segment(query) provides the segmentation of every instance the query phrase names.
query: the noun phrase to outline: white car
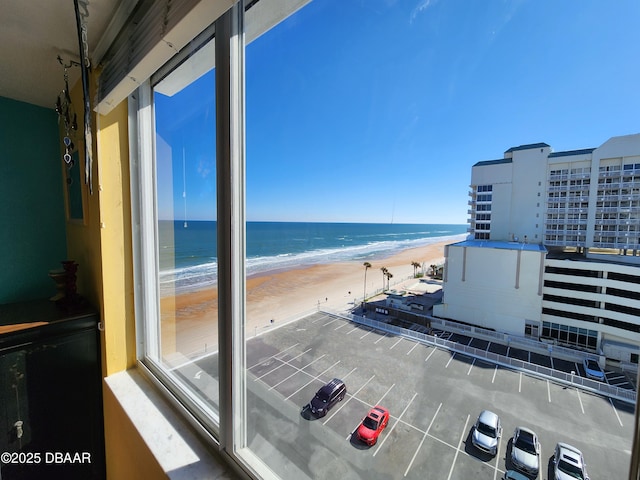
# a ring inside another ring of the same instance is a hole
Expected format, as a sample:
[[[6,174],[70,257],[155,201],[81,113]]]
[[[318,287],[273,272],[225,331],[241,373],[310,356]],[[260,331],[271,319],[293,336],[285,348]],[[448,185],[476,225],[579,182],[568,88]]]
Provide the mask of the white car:
[[[601,381],[605,381],[605,376],[599,364],[595,360],[591,359],[584,359],[583,363],[586,375],[588,378]]]
[[[502,433],[502,429],[498,415],[490,411],[486,410],[481,412],[474,426],[472,434],[472,444],[477,448],[492,455],[496,455],[499,441]]]
[[[530,429],[523,427],[517,427],[514,432],[511,451],[511,460],[514,468],[530,475],[537,477],[539,472],[541,447],[536,434]]]
[[[565,443],[557,443],[553,460],[554,466],[554,476],[555,480],[590,480],[586,470],[586,465],[582,453],[576,448]]]

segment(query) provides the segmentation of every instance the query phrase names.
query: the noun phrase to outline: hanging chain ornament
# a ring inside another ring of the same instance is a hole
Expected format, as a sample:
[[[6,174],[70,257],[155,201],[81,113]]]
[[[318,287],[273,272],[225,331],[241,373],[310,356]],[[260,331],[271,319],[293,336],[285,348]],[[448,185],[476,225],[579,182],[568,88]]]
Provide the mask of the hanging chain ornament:
[[[90,16],[88,10],[89,0],[74,0],[74,6],[81,63],[84,111],[85,169],[85,182],[89,187],[89,193],[93,194],[92,181],[92,148],[91,117],[91,111],[89,85],[89,78],[90,66],[86,19]],[[82,12],[79,10],[82,6]]]
[[[71,153],[74,151],[74,144],[72,140],[77,130],[77,117],[70,97],[68,79],[68,69],[76,63],[72,61],[69,65],[64,65],[59,55],[57,60],[64,66],[64,88],[58,96],[55,109],[58,115],[58,120],[63,122],[65,131],[65,135],[63,139],[65,147],[65,152],[63,156],[66,166],[70,169],[74,164]]]

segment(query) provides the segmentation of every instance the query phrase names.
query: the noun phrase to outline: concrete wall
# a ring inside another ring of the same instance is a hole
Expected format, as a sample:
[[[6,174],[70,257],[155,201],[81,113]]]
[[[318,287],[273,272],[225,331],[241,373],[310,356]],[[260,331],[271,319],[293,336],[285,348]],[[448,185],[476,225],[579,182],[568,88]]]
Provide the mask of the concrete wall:
[[[443,304],[434,306],[434,315],[469,323],[482,327],[524,336],[525,320],[539,321],[540,317],[542,297],[538,294],[541,276],[541,257],[545,253],[534,251],[481,247],[462,247],[451,244],[448,249],[446,280],[444,286]]]
[[[546,182],[546,165],[547,157],[550,152],[549,146],[531,149],[523,150],[513,152],[513,168],[512,191],[510,216],[508,220],[513,234],[523,241],[526,235],[528,243],[542,243],[543,238]]]

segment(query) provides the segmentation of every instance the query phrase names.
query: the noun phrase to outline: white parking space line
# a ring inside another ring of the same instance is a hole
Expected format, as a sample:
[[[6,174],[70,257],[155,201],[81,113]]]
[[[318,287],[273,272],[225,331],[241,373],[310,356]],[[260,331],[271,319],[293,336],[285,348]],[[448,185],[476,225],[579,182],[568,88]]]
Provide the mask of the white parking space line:
[[[449,365],[455,356],[456,354],[455,352],[450,358],[446,365],[445,364],[445,368],[448,368]]]
[[[342,377],[342,380],[344,380],[350,376],[356,369],[357,371],[357,367],[354,368],[348,373]]]
[[[342,402],[342,404],[339,408],[335,410],[333,414],[323,422],[323,426],[324,425],[332,419],[351,399],[356,397],[359,392],[372,381],[375,376],[374,374],[370,379],[355,392],[354,393],[349,395],[346,401]]]
[[[438,349],[434,348],[433,348],[431,352],[427,357],[425,360],[426,363],[435,352]]]
[[[363,339],[364,338],[372,332],[375,330],[371,329],[370,330],[365,333],[365,334],[360,337],[360,339]]]
[[[496,365],[494,371],[494,373],[492,379],[492,384],[494,383],[496,375],[498,369],[498,365]]]
[[[521,393],[522,379],[522,372],[519,372],[519,383],[518,392]]]
[[[439,412],[441,407],[442,407],[442,403],[440,403],[427,429],[424,434],[422,439],[417,448],[408,466],[404,473],[405,478],[406,477],[425,440],[433,423]]]
[[[282,363],[275,368],[254,379],[254,381],[256,381],[273,372],[286,365],[290,365],[289,362],[281,359],[276,359],[282,362]],[[296,356],[290,360],[294,360],[303,355],[307,353],[312,349],[310,348]]]
[[[452,464],[450,470],[448,477],[448,480],[450,480],[452,476],[455,465],[458,455],[460,451],[460,446],[464,438],[467,433],[467,426],[470,418],[470,414],[468,414],[460,439],[457,446],[456,445],[456,450]]]
[[[326,323],[321,326],[325,327],[337,321],[339,319],[337,318],[333,318],[333,319]]]
[[[292,396],[298,393],[310,384],[317,380],[325,374],[325,373],[333,368],[340,363],[340,360],[335,363],[326,369],[318,375],[314,377],[308,382],[290,395],[284,400],[289,400]]]
[[[271,359],[272,359],[276,357],[276,355],[278,355],[287,351],[299,345],[299,343],[297,343],[293,345],[284,350],[278,352],[270,357],[268,358]],[[261,360],[260,362],[248,368],[248,370],[250,370],[255,367],[259,366],[265,363],[265,360]]]
[[[334,329],[334,331],[336,331],[348,325],[348,323],[347,322],[343,322],[343,323]]]
[[[380,405],[383,400],[395,385],[395,383],[394,382],[382,396],[378,401],[376,404],[376,405]]]
[[[292,377],[299,373],[304,371],[307,367],[326,356],[326,354],[323,354],[323,355],[314,360],[303,367],[301,368],[297,368],[295,372],[290,375],[279,382],[273,385],[268,389],[271,390],[275,388]]]
[[[419,344],[420,346],[420,344],[416,342],[412,348],[406,353],[407,357]]]
[[[494,470],[494,480],[497,480],[497,476],[498,472],[499,471],[503,472],[498,468],[498,460],[500,457],[500,451],[502,436],[498,439],[498,444],[496,452]]]
[[[579,389],[576,388],[576,393],[577,391],[578,398],[583,415],[584,414],[585,414],[583,403],[581,399],[580,393]]]
[[[475,363],[476,359],[474,358],[471,365],[470,365],[469,369],[467,373],[467,376],[469,376],[473,367]]]
[[[399,338],[389,349],[391,350],[392,349],[398,344],[402,341],[402,338]]]
[[[551,402],[550,383],[549,381],[550,380],[546,380],[547,385],[548,401],[550,404]]]
[[[620,418],[616,408],[615,407],[611,398],[609,398],[610,403],[621,427],[623,427],[623,424]]]
[[[399,424],[402,417],[406,412],[409,407],[416,397],[418,393],[414,393],[413,397],[411,399],[400,415],[397,419],[397,420],[387,433],[387,434],[383,439],[378,445],[375,452],[373,454],[374,458],[378,452],[382,447],[387,439],[398,424]]]
[[[359,326],[354,327],[352,330],[351,329],[348,333],[347,331],[347,335],[348,335],[357,330],[359,330]]]
[[[374,342],[374,344],[376,344],[386,337],[388,334],[389,333],[385,333],[384,335],[379,338],[379,339]]]

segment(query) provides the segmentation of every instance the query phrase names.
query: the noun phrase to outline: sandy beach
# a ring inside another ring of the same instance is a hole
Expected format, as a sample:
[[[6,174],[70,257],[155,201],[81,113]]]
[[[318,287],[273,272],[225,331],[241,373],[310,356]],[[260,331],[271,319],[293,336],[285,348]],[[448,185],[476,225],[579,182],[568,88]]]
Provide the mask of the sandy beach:
[[[346,310],[354,301],[361,302],[365,289],[364,281],[365,273],[364,262],[341,262],[313,266],[254,276],[247,279],[247,292],[245,333],[248,339],[304,314],[320,308],[335,310]],[[168,311],[172,315],[175,307],[175,348],[180,358],[204,355],[217,350],[217,290],[213,288],[183,294],[161,300],[163,319]],[[367,298],[382,288],[383,275],[380,267],[386,267],[392,275],[391,286],[412,277],[414,272],[412,262],[424,264],[426,269],[433,264],[442,264],[444,260],[444,246],[451,241],[447,241],[412,249],[408,249],[386,258],[369,260],[372,266],[367,272],[366,281]],[[172,341],[164,342],[167,338],[171,340],[173,335],[163,334],[163,352],[171,357]],[[163,332],[169,327],[163,324]]]

